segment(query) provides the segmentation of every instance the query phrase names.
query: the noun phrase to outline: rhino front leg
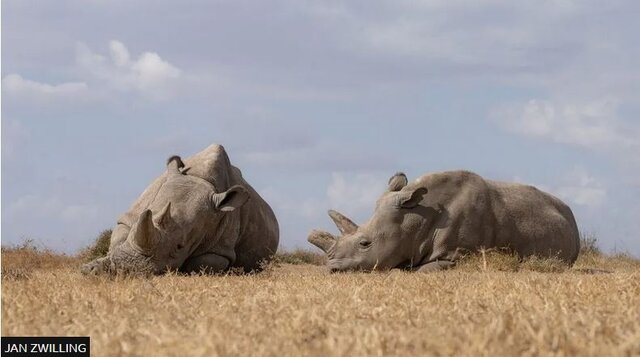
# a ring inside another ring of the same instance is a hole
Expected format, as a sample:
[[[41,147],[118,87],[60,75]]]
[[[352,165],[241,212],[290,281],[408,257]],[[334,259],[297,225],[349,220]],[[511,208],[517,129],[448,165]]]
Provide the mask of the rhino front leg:
[[[446,270],[451,268],[455,266],[455,262],[444,260],[439,260],[424,264],[415,268],[419,272],[434,272]]]
[[[229,265],[229,260],[226,258],[216,254],[210,253],[199,255],[199,256],[188,258],[179,270],[186,273],[198,273],[202,272],[209,273],[214,273],[221,272],[227,269]]]

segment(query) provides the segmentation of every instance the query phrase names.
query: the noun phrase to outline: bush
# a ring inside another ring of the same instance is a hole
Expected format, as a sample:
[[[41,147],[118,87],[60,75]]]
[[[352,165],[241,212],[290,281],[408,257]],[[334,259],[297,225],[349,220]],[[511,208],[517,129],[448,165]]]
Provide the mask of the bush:
[[[91,260],[106,256],[109,250],[110,242],[112,231],[110,228],[101,232],[96,239],[93,245],[86,248],[80,255],[86,260]]]

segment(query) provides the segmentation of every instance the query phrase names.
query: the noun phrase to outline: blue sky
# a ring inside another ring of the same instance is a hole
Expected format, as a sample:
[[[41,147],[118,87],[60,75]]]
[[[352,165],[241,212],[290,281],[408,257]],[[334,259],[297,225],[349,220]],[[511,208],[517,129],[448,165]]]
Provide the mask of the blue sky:
[[[275,210],[281,226],[281,244],[287,248],[308,247],[305,236],[313,228],[333,229],[325,210],[335,208],[361,222],[368,217],[390,174],[403,170],[412,179],[427,172],[467,168],[488,178],[531,183],[564,199],[572,208],[583,231],[595,234],[605,249],[640,254],[640,70],[637,65],[640,54],[640,5],[632,1],[584,1],[556,0],[523,2],[442,0],[420,1],[160,1],[65,1],[45,2],[8,0],[2,2],[2,244],[18,243],[27,238],[60,251],[73,252],[89,244],[102,229],[109,228],[153,178],[164,170],[164,160],[172,154],[190,155],[215,142],[225,145],[232,161]]]

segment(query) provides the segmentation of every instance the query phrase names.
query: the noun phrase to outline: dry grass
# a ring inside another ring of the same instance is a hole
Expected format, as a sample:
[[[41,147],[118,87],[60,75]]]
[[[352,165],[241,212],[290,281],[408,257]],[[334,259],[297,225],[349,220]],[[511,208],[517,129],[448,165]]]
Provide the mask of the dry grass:
[[[52,270],[71,266],[80,261],[79,257],[65,255],[55,253],[47,249],[41,249],[35,246],[32,241],[28,240],[18,246],[1,248],[2,264],[2,279],[28,279],[35,270]]]
[[[254,275],[190,276],[167,275],[148,279],[121,277],[84,277],[77,271],[80,260],[31,249],[3,249],[2,254],[2,335],[90,335],[93,356],[118,356],[175,355],[183,356],[242,355],[372,355],[586,355],[640,355],[640,262],[627,256],[606,257],[592,254],[582,256],[574,268],[556,270],[553,262],[541,261],[519,263],[510,256],[491,251],[467,258],[458,268],[443,273],[423,274],[406,272],[329,274],[321,267],[307,264],[274,264],[263,273]],[[6,271],[29,270],[28,276],[19,277]],[[612,272],[604,274],[590,274],[601,270]]]
[[[297,249],[292,251],[278,251],[275,256],[273,262],[278,265],[279,264],[295,264],[293,265],[303,264],[322,265],[326,264],[326,254],[319,252],[314,252],[306,250],[301,249]]]

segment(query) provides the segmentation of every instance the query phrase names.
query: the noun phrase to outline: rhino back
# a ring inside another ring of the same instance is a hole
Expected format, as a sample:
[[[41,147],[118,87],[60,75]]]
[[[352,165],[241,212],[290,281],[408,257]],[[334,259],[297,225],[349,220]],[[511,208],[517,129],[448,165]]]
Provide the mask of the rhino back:
[[[498,227],[501,227],[496,238],[498,245],[503,246],[509,245],[522,256],[527,256],[535,254],[546,256],[552,256],[557,254],[558,258],[570,263],[574,263],[579,251],[579,233],[574,216],[570,208],[559,199],[532,186],[494,181],[489,181],[494,199],[494,213]]]
[[[579,248],[578,230],[571,210],[560,200],[531,186],[487,180],[476,174],[466,171],[450,171],[423,175],[407,188],[426,187],[429,191],[420,205],[432,208],[441,212],[439,217],[429,224],[424,226],[420,233],[422,245],[417,253],[425,261],[440,259],[453,259],[458,248],[473,250],[480,248],[510,247],[523,257],[534,254],[551,255],[558,253],[559,258],[571,263],[576,259]]]
[[[425,187],[429,190],[421,204],[438,212],[438,216],[434,217],[433,221],[426,225],[421,233],[423,245],[419,251],[419,257],[414,257],[415,261],[441,259],[453,259],[453,255],[458,248],[474,250],[481,246],[493,246],[493,241],[496,234],[496,227],[491,194],[491,190],[486,181],[478,175],[467,171],[449,171],[424,175],[408,186],[410,190],[415,187]]]

